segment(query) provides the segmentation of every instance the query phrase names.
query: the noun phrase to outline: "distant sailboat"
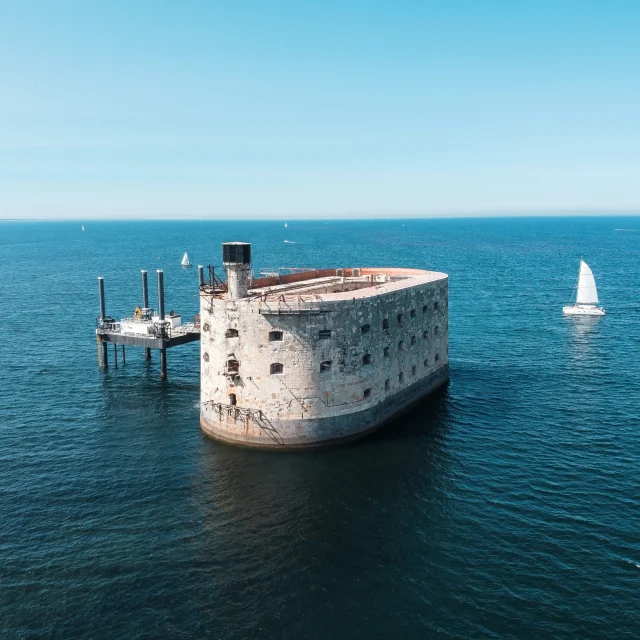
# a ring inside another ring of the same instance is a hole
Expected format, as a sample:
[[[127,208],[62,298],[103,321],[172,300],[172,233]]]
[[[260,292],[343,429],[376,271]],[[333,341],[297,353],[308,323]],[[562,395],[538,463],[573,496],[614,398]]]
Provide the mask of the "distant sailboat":
[[[577,304],[563,307],[563,313],[566,315],[574,315],[601,316],[605,315],[605,311],[600,307],[594,306],[599,302],[595,280],[592,272],[589,266],[581,259],[577,286],[576,303]]]
[[[185,251],[181,264],[183,267],[187,267],[191,266],[191,264],[189,260],[188,253],[186,252]]]
[[[82,225],[82,230],[84,233],[85,230],[84,225]]]
[[[285,223],[284,226],[286,229],[288,227],[288,223]]]

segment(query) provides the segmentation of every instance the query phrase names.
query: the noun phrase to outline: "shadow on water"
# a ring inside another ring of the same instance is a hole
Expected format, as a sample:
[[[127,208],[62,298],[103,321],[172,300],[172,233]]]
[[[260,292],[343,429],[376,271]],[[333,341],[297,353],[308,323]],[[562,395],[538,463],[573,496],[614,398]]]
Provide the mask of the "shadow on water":
[[[201,513],[206,545],[193,549],[213,584],[225,631],[232,637],[245,637],[259,627],[265,632],[281,630],[284,617],[291,632],[316,629],[319,637],[326,637],[327,626],[338,633],[348,625],[353,629],[353,619],[366,615],[371,618],[390,614],[383,589],[374,590],[366,599],[361,592],[365,584],[396,583],[397,590],[407,589],[400,607],[395,606],[393,616],[420,605],[416,591],[410,585],[412,580],[420,580],[421,567],[437,559],[450,522],[446,497],[451,480],[451,458],[446,445],[449,428],[448,391],[443,388],[404,416],[366,439],[333,448],[279,453],[243,449],[205,440],[202,462],[202,476],[195,499]],[[261,605],[268,597],[272,605],[268,611]]]

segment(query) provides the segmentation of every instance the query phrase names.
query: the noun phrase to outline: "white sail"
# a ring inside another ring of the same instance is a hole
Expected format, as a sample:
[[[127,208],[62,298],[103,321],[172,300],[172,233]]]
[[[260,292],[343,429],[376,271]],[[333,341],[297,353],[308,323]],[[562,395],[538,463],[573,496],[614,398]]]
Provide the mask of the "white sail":
[[[579,304],[593,304],[598,303],[598,299],[597,290],[594,277],[590,268],[585,262],[581,260],[580,267],[576,303]]]
[[[190,263],[187,252],[185,252],[181,263],[182,266],[190,266],[191,263]]]

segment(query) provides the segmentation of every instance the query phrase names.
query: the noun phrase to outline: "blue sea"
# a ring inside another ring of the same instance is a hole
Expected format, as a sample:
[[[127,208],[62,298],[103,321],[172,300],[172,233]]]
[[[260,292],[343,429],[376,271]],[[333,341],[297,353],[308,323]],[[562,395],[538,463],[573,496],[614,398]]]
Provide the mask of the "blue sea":
[[[640,637],[640,217],[569,217],[559,218],[332,221],[235,222],[201,221],[91,221],[67,222],[0,222],[0,638],[296,638],[489,638],[636,639]],[[157,353],[150,363],[133,347],[107,373],[98,370],[94,327],[98,309],[97,276],[104,276],[108,313],[117,318],[130,314],[141,301],[140,269],[149,269],[152,306],[156,306],[155,268],[165,269],[166,307],[190,317],[198,311],[197,270],[179,267],[185,250],[194,264],[221,264],[221,241],[252,241],[255,270],[287,267],[403,266],[440,270],[449,274],[451,380],[448,387],[384,430],[358,442],[324,450],[282,453],[247,450],[210,441],[199,430],[199,343],[168,351],[168,381],[160,382]],[[605,318],[564,318],[561,307],[570,301],[581,257],[594,269]]]

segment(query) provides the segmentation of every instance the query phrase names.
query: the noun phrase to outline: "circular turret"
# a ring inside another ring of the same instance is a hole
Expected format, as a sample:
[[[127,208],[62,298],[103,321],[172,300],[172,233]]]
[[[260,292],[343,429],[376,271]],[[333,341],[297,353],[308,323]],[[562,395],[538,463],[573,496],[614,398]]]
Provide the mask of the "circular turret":
[[[249,272],[251,261],[251,244],[242,242],[230,242],[222,244],[223,252],[223,264],[227,271],[228,299],[233,300],[247,297],[248,287]]]

